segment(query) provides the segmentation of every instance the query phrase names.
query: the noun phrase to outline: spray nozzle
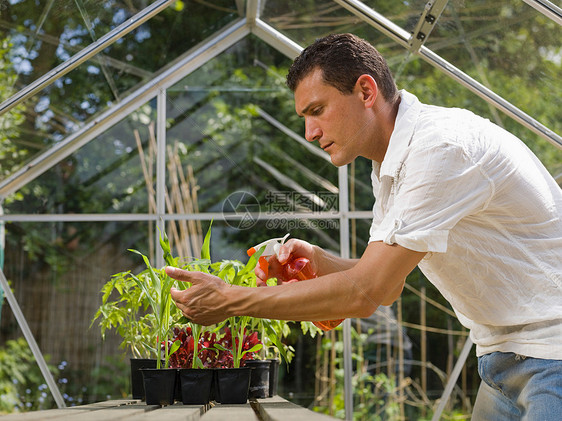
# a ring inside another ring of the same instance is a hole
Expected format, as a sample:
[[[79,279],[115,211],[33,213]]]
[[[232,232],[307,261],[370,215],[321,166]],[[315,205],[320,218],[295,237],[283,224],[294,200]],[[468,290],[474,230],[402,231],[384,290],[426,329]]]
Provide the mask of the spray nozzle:
[[[258,251],[264,247],[266,247],[258,260],[259,267],[264,271],[267,277],[268,271],[268,258],[273,255],[278,255],[279,250],[289,236],[291,234],[287,233],[284,237],[277,238],[273,238],[265,241],[247,250],[247,254],[251,256]]]

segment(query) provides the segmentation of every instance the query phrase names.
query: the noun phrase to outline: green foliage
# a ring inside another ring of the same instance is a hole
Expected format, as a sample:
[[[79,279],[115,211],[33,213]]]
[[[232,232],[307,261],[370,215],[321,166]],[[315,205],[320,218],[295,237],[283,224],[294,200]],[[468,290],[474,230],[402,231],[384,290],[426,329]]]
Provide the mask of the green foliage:
[[[165,347],[164,356],[164,367],[167,368],[169,363],[169,356],[175,352],[180,346],[180,342],[176,341],[169,348],[168,340],[172,323],[172,315],[178,313],[177,308],[173,305],[170,293],[171,287],[177,284],[175,280],[167,275],[164,268],[158,270],[153,268],[148,257],[136,250],[130,250],[131,251],[140,255],[147,267],[148,271],[144,276],[137,276],[130,274],[144,295],[148,300],[149,306],[152,312],[154,324],[152,325],[152,329],[156,334],[156,339],[154,349],[154,357],[157,361],[157,368],[160,368],[161,361],[160,354],[160,345],[163,341]],[[175,259],[171,255],[169,241],[165,231],[160,236],[160,243],[166,264],[173,266],[177,264]]]
[[[135,358],[149,358],[154,350],[153,345],[156,341],[156,331],[151,328],[156,324],[153,313],[146,313],[150,302],[143,289],[138,284],[131,273],[128,271],[115,274],[101,289],[102,297],[102,303],[91,322],[90,328],[98,318],[102,339],[105,339],[106,330],[114,330],[122,337],[120,348],[129,350]],[[138,279],[149,276],[149,268],[136,275]],[[110,300],[114,291],[118,294],[116,299]]]
[[[179,342],[175,342],[168,350],[168,338],[171,326],[180,317],[179,312],[171,300],[170,289],[178,283],[165,273],[165,268],[157,269],[152,266],[147,256],[136,250],[129,250],[141,256],[147,268],[136,275],[128,271],[115,274],[101,289],[102,297],[102,303],[93,317],[90,328],[97,319],[103,339],[107,330],[115,330],[122,338],[121,347],[129,349],[134,357],[141,358],[156,357],[158,368],[160,363],[160,344],[165,343],[165,350],[164,361],[167,368],[169,357],[179,346]],[[178,260],[172,257],[169,241],[165,232],[160,232],[160,244],[166,264],[172,266],[178,266]],[[109,300],[114,291],[118,294],[117,299]]]
[[[265,249],[265,247],[253,254],[245,265],[237,261],[224,261],[215,266],[216,274],[228,284],[237,286],[256,287],[257,282],[254,270],[259,258]],[[235,316],[228,318],[226,325],[230,330],[232,337],[232,347],[230,351],[232,352],[234,368],[239,368],[244,355],[250,352],[257,352],[262,348],[263,344],[258,344],[247,350],[243,351],[244,340],[244,336],[253,318],[249,316]],[[210,229],[207,235],[210,237]]]
[[[4,178],[16,169],[29,155],[29,150],[18,143],[20,135],[20,126],[23,124],[25,119],[24,115],[25,109],[23,105],[19,105],[8,112],[0,115],[0,178]],[[0,39],[0,97],[4,100],[12,96],[16,91],[14,87],[17,76],[10,59],[9,53],[13,46],[9,38]]]
[[[432,409],[436,408],[438,402],[430,400],[429,396],[425,395],[413,377],[404,376],[400,383],[397,370],[392,373],[365,369],[366,361],[364,350],[367,337],[374,332],[370,330],[360,335],[353,325],[351,329],[352,339],[352,360],[354,367],[352,378],[353,402],[354,400],[353,421],[375,421],[404,419],[401,415],[400,403],[404,404],[405,417],[409,420],[430,420]],[[313,410],[324,413],[334,413],[338,418],[345,419],[344,394],[343,341],[341,333],[342,327],[335,328],[336,338],[334,342],[327,336],[323,336],[321,353],[331,353],[332,348],[336,350],[335,367],[335,393],[331,408],[318,405]],[[466,419],[470,416],[461,408],[456,407],[443,413],[442,419]],[[445,387],[442,383],[439,387]]]
[[[43,376],[25,339],[23,337],[16,340],[11,340],[7,341],[4,347],[0,348],[0,413],[20,412],[47,409],[53,407],[54,402],[51,394],[44,382]],[[54,376],[59,372],[56,367],[48,365],[49,369]]]

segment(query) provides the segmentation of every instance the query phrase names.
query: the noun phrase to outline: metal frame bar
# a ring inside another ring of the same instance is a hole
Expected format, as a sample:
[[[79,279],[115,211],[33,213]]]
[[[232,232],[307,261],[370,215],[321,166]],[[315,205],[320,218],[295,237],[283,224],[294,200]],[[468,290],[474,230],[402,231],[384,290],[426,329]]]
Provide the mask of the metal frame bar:
[[[188,214],[175,213],[173,214],[149,214],[145,213],[133,214],[126,213],[120,214],[84,214],[52,215],[40,214],[34,215],[18,214],[0,215],[0,221],[21,222],[105,222],[150,221],[157,221],[161,218],[165,221],[190,220],[204,221],[217,220],[228,220],[236,221],[242,218],[239,213],[213,212],[204,212],[206,213]],[[296,219],[340,219],[342,215],[341,211],[326,211],[322,212],[281,212],[252,214],[255,220],[262,221],[281,219],[285,219],[289,220]],[[372,219],[372,212],[366,211],[361,212],[349,212],[348,218],[359,219]]]
[[[555,146],[562,150],[562,137],[509,102],[452,65],[435,53],[423,46],[419,52],[420,56],[429,63],[436,67],[454,79],[480,97],[535,133],[547,140]]]
[[[64,400],[58,387],[36,342],[23,313],[20,308],[14,295],[11,290],[2,268],[0,271],[0,285],[26,340],[34,356],[42,374],[45,379],[48,386],[59,409],[66,407]]]
[[[348,164],[338,168],[339,206],[340,214],[340,257],[350,259],[349,229],[349,219],[348,215],[349,209],[349,194],[348,171]],[[352,350],[351,323],[350,319],[346,318],[343,323],[343,341],[344,345],[343,354],[344,382],[344,399],[345,419],[348,421],[353,421],[353,388],[352,379],[353,373]]]
[[[0,116],[6,112],[28,98],[34,95],[90,58],[130,32],[169,6],[175,0],[158,0],[141,11],[96,41],[30,84],[2,103],[0,105]]]
[[[430,34],[446,6],[449,0],[430,0],[426,5],[417,23],[409,40],[409,49],[412,53],[418,51],[422,45],[426,42]]]
[[[156,225],[160,232],[165,232],[164,222],[162,217],[166,212],[165,206],[166,184],[166,98],[167,100],[166,90],[162,88],[158,91],[157,100],[157,117],[156,138],[157,144],[156,167],[156,213],[158,217]],[[156,263],[157,267],[163,267],[165,262],[162,254],[157,253],[156,258]],[[155,245],[158,250],[159,238],[159,232],[156,232],[155,239]]]
[[[304,49],[299,45],[261,20],[262,19],[257,19],[254,26],[250,30],[259,38],[291,59],[293,59],[300,54],[300,52]]]
[[[157,140],[158,146],[157,169],[157,214],[33,215],[2,215],[0,220],[23,221],[109,221],[156,220],[162,229],[164,221],[184,219],[199,220],[223,219],[234,220],[242,218],[237,214],[212,213],[166,215],[164,203],[165,181],[165,144],[166,88],[176,82],[250,33],[255,35],[290,58],[294,58],[303,49],[299,45],[259,19],[260,0],[250,0],[247,5],[248,18],[240,20],[202,44],[166,71],[152,80],[62,142],[34,160],[24,168],[0,184],[0,198],[16,190],[41,174],[129,114],[133,110],[155,96],[157,97]],[[485,100],[558,147],[562,147],[562,140],[559,136],[422,45],[428,34],[418,46],[414,46],[410,35],[403,29],[357,0],[333,0],[405,48],[410,49]],[[148,7],[131,19],[95,42],[0,105],[1,114],[38,92],[147,20],[170,4],[174,0],[161,0]],[[294,213],[256,216],[257,220],[285,218],[296,219],[340,219],[340,252],[342,257],[349,257],[349,218],[371,218],[371,212],[350,212],[348,205],[348,175],[346,166],[338,169],[340,212],[313,213]],[[347,320],[343,323],[344,344],[345,418],[351,421],[353,414],[353,392],[351,384],[352,369],[351,350],[351,321]],[[438,409],[443,410],[473,343],[468,339],[450,378]],[[560,9],[545,0],[523,0],[560,24]],[[7,285],[2,272],[1,282]],[[37,347],[38,358],[44,361]],[[31,334],[30,347],[35,342]],[[442,1],[444,9],[447,1]],[[14,306],[19,309],[14,298]]]
[[[562,9],[551,2],[547,0],[522,0],[526,3],[544,15],[548,17],[560,25],[562,25]]]
[[[457,380],[463,368],[468,357],[470,351],[472,347],[473,343],[471,339],[467,338],[463,348],[455,365],[447,383],[442,396],[440,400],[439,404],[432,417],[432,421],[439,421],[442,413],[448,401],[453,390]]]
[[[562,149],[562,137],[518,108],[466,74],[424,46],[422,46],[416,53],[423,59],[448,75],[480,97],[517,121],[521,124],[540,136],[544,138],[558,148]],[[409,46],[408,43],[409,35],[407,32],[365,5],[357,0],[333,0],[360,18],[393,39],[408,50]]]

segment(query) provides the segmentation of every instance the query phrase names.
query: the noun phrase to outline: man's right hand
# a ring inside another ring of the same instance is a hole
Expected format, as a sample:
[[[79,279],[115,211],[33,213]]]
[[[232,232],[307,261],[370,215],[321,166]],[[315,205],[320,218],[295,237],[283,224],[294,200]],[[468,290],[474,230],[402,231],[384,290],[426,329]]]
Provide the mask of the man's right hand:
[[[292,280],[283,278],[283,266],[292,259],[302,257],[307,258],[310,262],[310,271],[317,274],[319,269],[318,265],[317,250],[319,250],[317,247],[305,241],[297,239],[290,239],[282,245],[278,253],[279,257],[273,255],[268,259],[269,267],[267,275],[259,266],[256,266],[255,271],[258,286],[266,286],[267,279],[276,278],[278,286]]]

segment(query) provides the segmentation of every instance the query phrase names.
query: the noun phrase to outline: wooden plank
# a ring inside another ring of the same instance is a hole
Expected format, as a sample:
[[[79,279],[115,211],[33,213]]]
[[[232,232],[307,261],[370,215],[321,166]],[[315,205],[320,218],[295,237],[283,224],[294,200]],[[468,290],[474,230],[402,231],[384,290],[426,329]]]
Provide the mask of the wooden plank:
[[[224,420],[233,421],[260,421],[254,410],[249,403],[245,404],[217,404],[214,406],[201,417],[201,421],[226,421]]]
[[[208,406],[202,405],[184,405],[180,403],[177,403],[173,405],[163,407],[154,411],[147,412],[139,416],[135,416],[135,421],[198,421],[208,408]]]
[[[147,412],[153,412],[161,407],[158,405],[147,405],[144,403],[138,403],[130,405],[110,406],[105,408],[101,408],[97,410],[93,410],[86,413],[82,413],[78,416],[74,413],[73,413],[71,408],[68,409],[68,415],[62,416],[56,420],[67,421],[75,420],[84,421],[102,421],[119,420],[130,417],[137,417],[142,415]]]
[[[52,420],[67,417],[77,417],[91,412],[124,405],[130,405],[139,403],[141,401],[130,399],[128,400],[118,400],[98,402],[90,404],[72,407],[37,411],[13,414],[2,416],[2,421],[31,421]]]
[[[276,396],[269,398],[256,400],[254,406],[263,421],[300,421],[304,420],[311,421],[323,421],[334,420],[335,418],[319,413],[312,411],[288,401],[278,396]]]

